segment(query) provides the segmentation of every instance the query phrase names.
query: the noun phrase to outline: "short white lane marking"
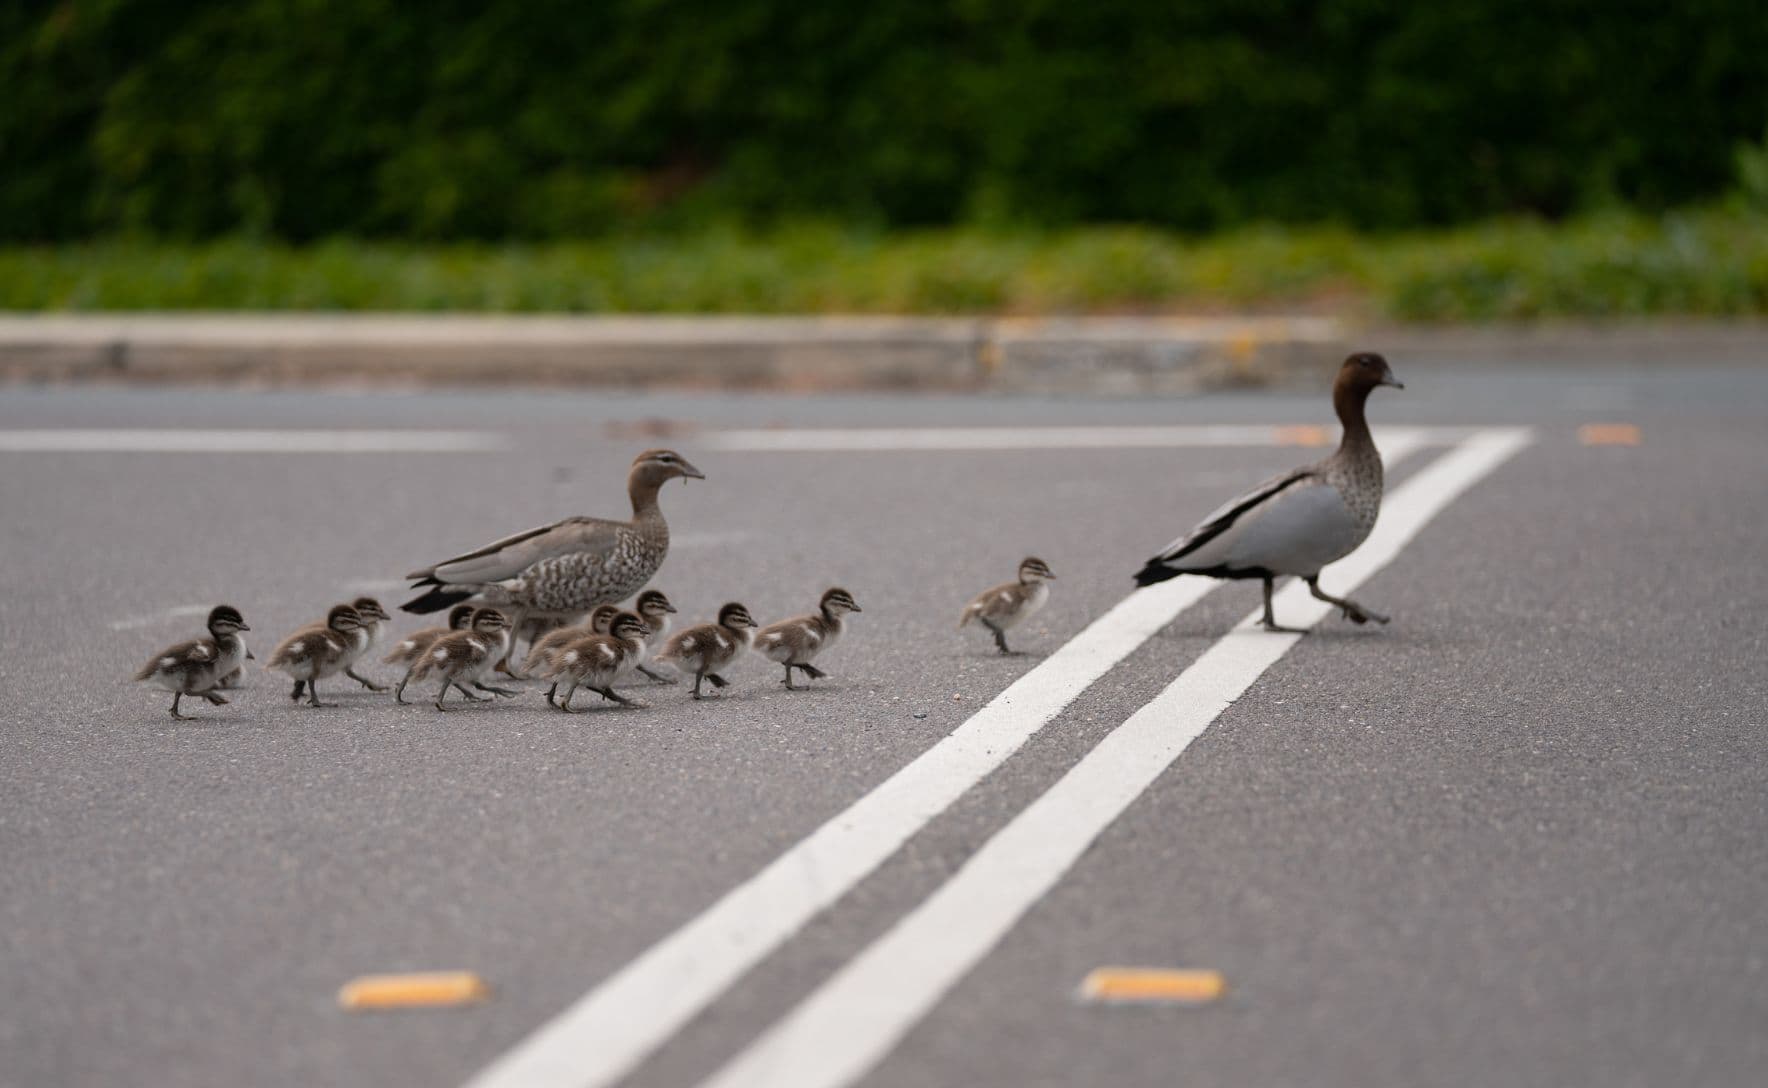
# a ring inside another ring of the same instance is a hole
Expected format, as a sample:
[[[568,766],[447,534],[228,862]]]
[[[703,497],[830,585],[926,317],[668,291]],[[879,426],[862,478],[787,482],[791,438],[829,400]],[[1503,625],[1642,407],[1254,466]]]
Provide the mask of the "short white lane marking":
[[[1202,578],[1179,578],[1131,594],[1007,688],[945,738],[695,917],[612,975],[471,1080],[468,1088],[603,1088],[627,1074],[747,972],[879,866],[921,828],[1002,763],[1089,686],[1218,584]],[[1421,445],[1419,433],[1388,435],[1382,447],[1385,462],[1395,465]]]
[[[1212,447],[1329,446],[1337,444],[1337,429],[1310,427],[1213,425],[1176,426],[1069,426],[810,429],[741,429],[707,432],[700,441],[707,447],[732,452],[862,452]],[[1448,443],[1466,435],[1466,428],[1387,428],[1375,428],[1375,435],[1383,450],[1409,433],[1423,433],[1428,441]]]
[[[507,448],[508,439],[500,433],[477,431],[391,430],[325,430],[71,429],[0,429],[0,452],[125,452],[148,453],[193,452],[340,453],[429,452],[477,452]]]
[[[1105,738],[1061,779],[979,849],[951,879],[703,1084],[702,1088],[832,1088],[852,1083],[871,1070],[1067,871],[1095,839],[1227,708],[1297,641],[1300,635],[1267,633],[1256,627],[1263,609],[1254,612],[1180,674],[1165,690]],[[1525,429],[1502,429],[1477,434],[1418,472],[1385,502],[1377,529],[1359,550],[1327,569],[1326,589],[1344,596],[1391,562],[1432,517],[1532,440]],[[1305,627],[1324,617],[1332,609],[1295,580],[1275,598],[1278,621]]]

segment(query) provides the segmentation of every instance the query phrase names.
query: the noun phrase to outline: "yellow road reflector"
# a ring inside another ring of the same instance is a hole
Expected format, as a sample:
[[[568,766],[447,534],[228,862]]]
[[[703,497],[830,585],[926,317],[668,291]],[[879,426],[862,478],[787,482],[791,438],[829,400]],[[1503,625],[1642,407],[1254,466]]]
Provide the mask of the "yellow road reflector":
[[[347,983],[339,990],[338,999],[340,1006],[348,1010],[362,1010],[453,1007],[480,1002],[489,996],[489,987],[479,976],[466,970],[361,976]]]
[[[1225,981],[1218,971],[1203,969],[1173,969],[1104,967],[1092,971],[1081,984],[1080,997],[1084,1000],[1097,1003],[1157,1003],[1194,1005],[1214,1002],[1225,993]]]
[[[1325,446],[1331,443],[1333,436],[1331,431],[1324,427],[1311,425],[1295,425],[1275,428],[1275,437],[1278,444],[1288,446]]]
[[[1640,445],[1641,435],[1640,430],[1636,425],[1616,423],[1582,425],[1577,432],[1580,444],[1588,446],[1614,445],[1635,446]]]

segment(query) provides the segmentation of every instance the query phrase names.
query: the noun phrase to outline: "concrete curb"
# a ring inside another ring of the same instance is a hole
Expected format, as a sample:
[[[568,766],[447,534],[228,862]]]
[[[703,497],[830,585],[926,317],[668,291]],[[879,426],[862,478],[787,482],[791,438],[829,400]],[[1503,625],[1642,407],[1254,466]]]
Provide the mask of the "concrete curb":
[[[1768,362],[1768,322],[1642,321],[1458,327],[1382,326],[1352,329],[1329,317],[1079,317],[1061,318],[484,316],[453,314],[236,314],[0,315],[0,381],[37,382],[561,386],[698,389],[985,391],[1133,395],[1254,387],[1313,388],[1352,342],[1383,351],[1404,365],[1753,364]]]
[[[621,317],[417,315],[412,314],[0,315],[0,378],[17,382],[584,385],[720,389],[1002,391],[1138,393],[1289,384],[1316,378],[1321,364],[1343,353],[1343,336],[1335,320],[1309,317],[1004,319],[879,317]]]

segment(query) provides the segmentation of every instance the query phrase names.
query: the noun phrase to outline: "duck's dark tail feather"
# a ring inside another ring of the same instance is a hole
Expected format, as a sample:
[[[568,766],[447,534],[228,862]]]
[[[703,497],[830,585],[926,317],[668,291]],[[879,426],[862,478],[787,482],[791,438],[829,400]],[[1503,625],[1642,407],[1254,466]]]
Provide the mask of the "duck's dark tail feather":
[[[463,589],[437,584],[429,587],[425,593],[402,604],[400,609],[415,614],[428,614],[443,611],[474,596],[477,590],[472,589]]]
[[[1165,565],[1159,557],[1148,560],[1143,569],[1134,576],[1138,588],[1144,587],[1168,580],[1187,572]]]

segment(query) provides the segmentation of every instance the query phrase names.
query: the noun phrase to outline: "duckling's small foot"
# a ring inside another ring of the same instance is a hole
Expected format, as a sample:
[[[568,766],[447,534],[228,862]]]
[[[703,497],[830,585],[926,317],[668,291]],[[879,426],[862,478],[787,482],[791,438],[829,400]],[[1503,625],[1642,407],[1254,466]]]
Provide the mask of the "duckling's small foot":
[[[824,671],[812,665],[806,664],[801,664],[796,667],[802,671],[811,679],[825,679],[828,674]]]
[[[794,666],[787,664],[784,669],[785,675],[781,682],[787,690],[796,690],[793,680],[793,672]]]
[[[174,702],[170,710],[171,717],[181,720],[188,720],[188,716],[182,714],[179,709],[179,704],[182,696],[182,692],[175,693]]]
[[[520,693],[514,689],[475,682],[474,687],[480,690],[490,692],[497,696],[508,697],[514,697]]]
[[[372,691],[379,692],[388,691],[387,687],[359,674],[352,668],[346,668],[346,675],[355,680],[364,687]]]
[[[712,682],[716,689],[721,689],[729,686],[729,682],[720,675],[712,673],[706,673],[706,679]]]
[[[302,697],[306,687],[306,681],[298,679],[294,681],[292,692],[290,696],[291,701],[299,701]]]
[[[1006,641],[1002,630],[991,625],[989,627],[1000,654],[1004,656],[1011,656],[1013,652],[1009,647]]]
[[[456,683],[452,685],[465,699],[474,702],[492,701],[492,696],[479,696],[474,694],[461,684]]]
[[[655,683],[672,684],[678,683],[678,677],[654,670],[644,665],[639,665],[636,670]]]
[[[558,685],[555,681],[548,689],[544,695],[549,705],[558,706],[555,697],[558,687]]]
[[[405,680],[402,680],[395,688],[394,692],[395,694],[396,702],[402,705],[408,705],[403,698],[403,692],[406,688],[409,677]]]
[[[229,700],[219,694],[212,692],[206,692],[201,696],[211,704],[219,706],[228,704]]]
[[[500,672],[515,680],[524,681],[532,678],[527,674],[519,672],[512,668],[507,657],[495,666],[494,671]]]
[[[631,707],[637,705],[632,701],[620,695],[610,687],[603,687],[595,689],[605,700],[610,700],[624,707]]]

